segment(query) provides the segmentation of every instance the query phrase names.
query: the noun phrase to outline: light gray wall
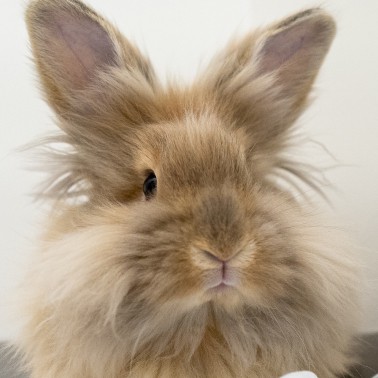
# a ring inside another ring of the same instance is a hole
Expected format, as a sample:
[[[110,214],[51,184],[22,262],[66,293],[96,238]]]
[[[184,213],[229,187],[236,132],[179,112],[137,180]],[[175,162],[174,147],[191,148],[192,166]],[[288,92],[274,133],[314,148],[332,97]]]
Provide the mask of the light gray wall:
[[[361,330],[378,330],[378,197],[378,50],[377,46],[378,28],[378,2],[374,0],[331,0],[321,2],[338,20],[338,34],[316,85],[317,100],[301,121],[304,131],[312,138],[324,144],[344,166],[327,172],[327,177],[339,190],[325,189],[333,206],[332,211],[361,247],[360,255],[363,263],[366,282],[363,297],[365,311]],[[29,169],[21,169],[28,163],[28,158],[12,151],[17,147],[46,132],[55,130],[50,112],[39,96],[31,63],[23,17],[24,1],[1,0],[0,8],[0,242],[0,338],[8,338],[16,332],[17,325],[10,325],[17,317],[17,313],[11,312],[14,294],[9,295],[18,282],[25,266],[26,257],[32,250],[42,211],[29,196],[40,176]],[[159,73],[169,73],[189,79],[196,73],[199,63],[204,61],[231,36],[312,5],[318,5],[320,1],[287,0],[106,0],[88,0],[88,3],[117,23],[121,30],[148,52]],[[335,163],[319,148],[308,149],[310,161],[331,165]]]

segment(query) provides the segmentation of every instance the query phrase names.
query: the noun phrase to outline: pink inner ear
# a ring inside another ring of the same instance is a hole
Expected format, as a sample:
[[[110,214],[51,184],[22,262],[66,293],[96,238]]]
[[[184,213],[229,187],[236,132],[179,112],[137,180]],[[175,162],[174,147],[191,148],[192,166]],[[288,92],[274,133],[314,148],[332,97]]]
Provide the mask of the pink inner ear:
[[[316,42],[316,31],[312,22],[303,22],[283,30],[268,38],[263,47],[261,53],[261,68],[263,72],[270,72],[279,69],[284,64],[294,57],[298,53],[305,53],[306,48],[311,48],[314,42]]]
[[[54,15],[49,23],[48,28],[52,35],[49,44],[54,56],[56,60],[54,64],[64,79],[68,81],[74,90],[85,87],[93,76],[98,67],[115,63],[115,52],[114,45],[106,31],[95,21],[88,17],[74,15],[64,12],[60,12]]]

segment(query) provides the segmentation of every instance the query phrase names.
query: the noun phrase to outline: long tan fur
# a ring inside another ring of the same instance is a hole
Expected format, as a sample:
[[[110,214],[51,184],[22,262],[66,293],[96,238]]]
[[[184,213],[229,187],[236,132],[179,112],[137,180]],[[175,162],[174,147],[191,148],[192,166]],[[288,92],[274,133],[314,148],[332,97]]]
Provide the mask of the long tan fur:
[[[320,378],[331,378],[348,371],[353,361],[351,349],[356,320],[354,264],[336,233],[313,215],[314,210],[294,198],[293,193],[280,187],[275,179],[277,172],[286,170],[311,183],[306,171],[283,155],[289,145],[292,126],[304,109],[310,89],[335,33],[334,21],[320,8],[304,11],[231,43],[216,56],[191,87],[163,86],[156,77],[149,61],[108,22],[78,0],[35,0],[30,2],[26,16],[34,57],[46,99],[55,112],[62,135],[48,141],[50,145],[65,143],[69,148],[46,158],[55,169],[43,194],[55,199],[38,252],[34,257],[24,287],[23,311],[26,321],[18,345],[33,378],[208,377],[272,378],[293,370],[306,369],[314,371]],[[143,194],[143,184],[152,171],[157,177],[157,191],[151,198]],[[214,284],[224,274],[222,286]]]

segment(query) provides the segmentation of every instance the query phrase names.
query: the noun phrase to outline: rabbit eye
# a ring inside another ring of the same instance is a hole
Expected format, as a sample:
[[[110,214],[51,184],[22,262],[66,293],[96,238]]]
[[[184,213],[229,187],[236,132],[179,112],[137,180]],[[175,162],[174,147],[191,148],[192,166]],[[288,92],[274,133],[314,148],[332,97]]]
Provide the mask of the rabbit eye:
[[[147,200],[151,198],[155,195],[157,188],[157,179],[155,174],[153,173],[155,172],[151,172],[148,176],[144,182],[143,187],[144,194]]]

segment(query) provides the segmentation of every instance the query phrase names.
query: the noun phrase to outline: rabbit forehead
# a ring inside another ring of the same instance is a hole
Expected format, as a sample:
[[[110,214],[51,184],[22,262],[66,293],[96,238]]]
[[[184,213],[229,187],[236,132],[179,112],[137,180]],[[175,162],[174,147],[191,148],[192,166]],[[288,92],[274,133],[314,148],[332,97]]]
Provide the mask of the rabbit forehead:
[[[211,114],[206,113],[201,115],[189,114],[179,120],[155,127],[153,124],[144,138],[148,143],[140,149],[138,160],[142,168],[154,170],[158,177],[159,181],[171,189],[186,188],[194,189],[199,185],[217,185],[223,182],[232,182],[237,185],[245,184],[249,179],[250,174],[247,166],[244,147],[241,139],[233,132],[228,130],[224,122]]]

